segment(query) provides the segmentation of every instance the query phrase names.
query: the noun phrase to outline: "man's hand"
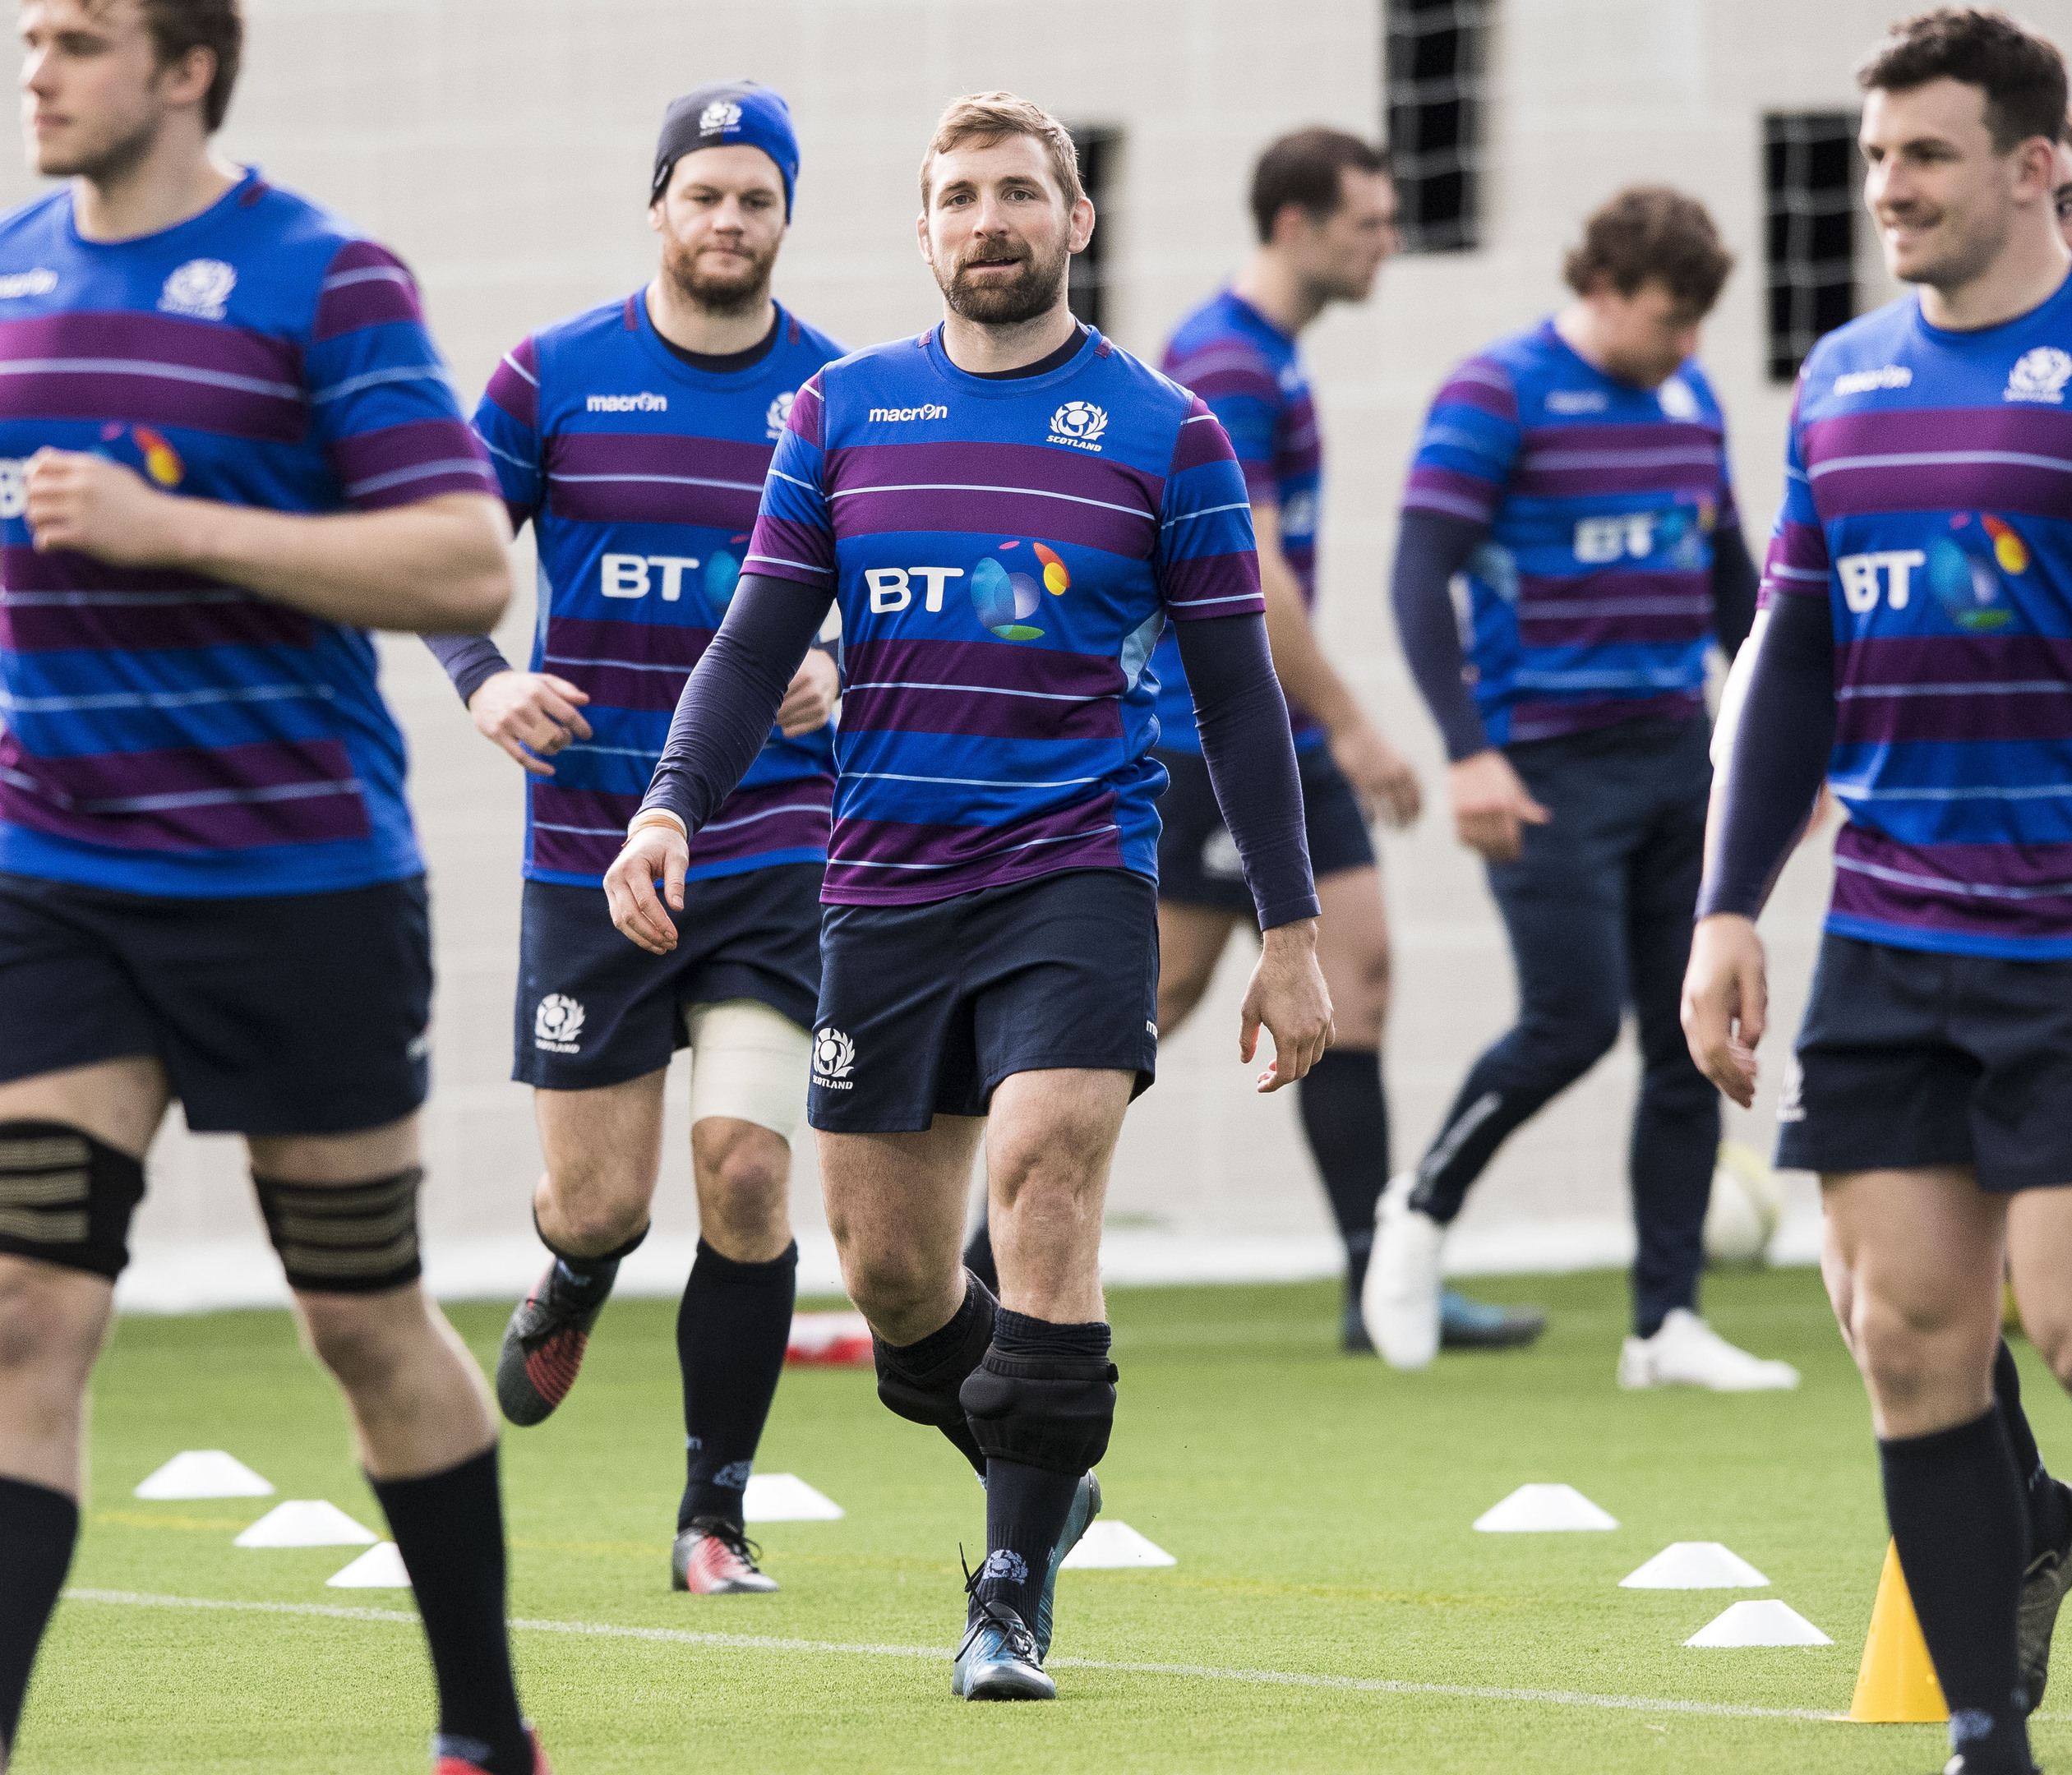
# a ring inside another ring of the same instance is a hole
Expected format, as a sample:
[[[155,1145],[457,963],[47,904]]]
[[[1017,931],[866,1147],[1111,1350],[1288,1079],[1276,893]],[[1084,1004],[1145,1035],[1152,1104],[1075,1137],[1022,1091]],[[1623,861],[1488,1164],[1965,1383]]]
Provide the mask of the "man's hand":
[[[1549,811],[1534,800],[1502,753],[1493,747],[1450,766],[1448,784],[1459,840],[1491,862],[1512,862],[1521,855],[1521,823],[1544,824],[1553,818]]]
[[[1755,1052],[1766,1027],[1767,996],[1764,948],[1752,920],[1735,914],[1717,914],[1701,920],[1696,926],[1682,998],[1681,1018],[1691,1057],[1701,1071],[1742,1108],[1751,1106],[1758,1071]]]
[[[1333,758],[1352,786],[1364,810],[1370,818],[1377,816],[1393,830],[1406,828],[1417,818],[1422,806],[1421,785],[1409,761],[1375,725],[1363,716],[1353,724],[1331,735],[1329,745]]]
[[[676,928],[654,890],[655,880],[661,879],[668,908],[680,912],[685,906],[684,881],[688,863],[688,841],[675,823],[658,821],[635,830],[606,875],[604,887],[613,923],[621,934],[652,954],[667,955],[677,946]]]
[[[1272,1037],[1276,1056],[1255,1082],[1259,1093],[1270,1093],[1300,1079],[1312,1068],[1335,1037],[1335,1027],[1329,993],[1316,958],[1317,920],[1310,918],[1264,932],[1262,952],[1248,984],[1241,1012],[1240,1058],[1248,1063],[1253,1061],[1262,1024]]]
[[[795,738],[813,731],[827,724],[840,691],[840,671],[831,655],[816,647],[809,650],[788,688],[777,715],[777,724],[786,738]]]
[[[177,566],[184,564],[183,522],[192,503],[155,489],[130,468],[91,454],[45,448],[36,452],[25,465],[24,513],[38,551],[73,551],[112,565],[135,567]]]
[[[467,707],[479,731],[531,773],[553,776],[554,768],[542,761],[564,748],[572,739],[589,739],[593,732],[578,707],[590,701],[588,694],[568,680],[551,674],[505,671],[493,674],[478,687]]]

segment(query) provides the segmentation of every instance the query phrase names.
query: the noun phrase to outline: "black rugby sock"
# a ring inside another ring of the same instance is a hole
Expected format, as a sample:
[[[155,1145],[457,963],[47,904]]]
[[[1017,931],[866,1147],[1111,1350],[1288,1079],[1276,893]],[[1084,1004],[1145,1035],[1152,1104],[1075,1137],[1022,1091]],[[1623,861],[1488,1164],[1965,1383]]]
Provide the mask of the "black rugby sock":
[[[1013,1609],[1032,1630],[1051,1553],[1064,1528],[1082,1474],[1060,1473],[995,1456],[986,1462],[987,1557],[973,1602],[997,1601]],[[1024,1362],[1107,1357],[1111,1342],[1110,1327],[1101,1321],[1059,1325],[1001,1308],[996,1319],[993,1347],[1002,1357]]]
[[[445,1751],[478,1763],[493,1775],[533,1775],[533,1759],[515,1693],[505,1617],[505,1553],[496,1445],[444,1473],[408,1479],[370,1479],[408,1573],[430,1648],[439,1699],[439,1732]]]
[[[39,1639],[58,1599],[77,1536],[80,1510],[73,1500],[62,1493],[25,1481],[0,1478],[0,1750],[12,1747]]]
[[[1377,1206],[1390,1174],[1390,1132],[1378,1053],[1373,1050],[1334,1048],[1327,1051],[1299,1084],[1299,1103],[1305,1135],[1326,1189],[1346,1255],[1348,1302],[1359,1302],[1373,1243]]]
[[[795,1299],[798,1251],[795,1242],[777,1258],[763,1263],[741,1263],[724,1256],[701,1238],[676,1319],[676,1341],[681,1372],[686,1440],[687,1483],[679,1510],[679,1531],[696,1518],[716,1516],[741,1527],[744,1490],[784,1363]]]
[[[1950,1715],[1950,1747],[1966,1759],[1967,1775],[2018,1775],[2030,1769],[2024,1699],[2019,1690],[2016,1615],[2028,1533],[2022,1491],[2001,1412],[1996,1406],[1970,1422],[1927,1435],[1879,1441],[1889,1520],[1906,1581]]]
[[[587,1256],[567,1253],[555,1247],[539,1227],[537,1208],[533,1215],[536,1233],[556,1258],[549,1286],[556,1301],[579,1314],[601,1309],[612,1291],[621,1261],[641,1246],[651,1229],[646,1225],[616,1248],[602,1254]]]
[[[2030,1532],[2028,1551],[2031,1559],[2047,1551],[2064,1548],[2072,1535],[2072,1502],[2066,1487],[2047,1472],[2022,1404],[2019,1372],[2010,1346],[2003,1338],[1997,1350],[1993,1375],[1996,1401],[2005,1422],[2019,1477],[2024,1486]]]

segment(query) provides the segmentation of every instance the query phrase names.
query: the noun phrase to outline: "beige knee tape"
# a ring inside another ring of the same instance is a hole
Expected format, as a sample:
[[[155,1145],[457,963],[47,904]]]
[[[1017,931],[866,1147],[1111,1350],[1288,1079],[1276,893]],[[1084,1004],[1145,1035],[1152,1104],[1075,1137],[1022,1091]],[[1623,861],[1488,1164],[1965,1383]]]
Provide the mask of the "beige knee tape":
[[[685,1011],[685,1025],[692,1053],[690,1109],[692,1123],[715,1116],[739,1119],[764,1127],[791,1143],[804,1116],[812,1039],[810,1033],[760,1001],[740,999],[690,1007]]]

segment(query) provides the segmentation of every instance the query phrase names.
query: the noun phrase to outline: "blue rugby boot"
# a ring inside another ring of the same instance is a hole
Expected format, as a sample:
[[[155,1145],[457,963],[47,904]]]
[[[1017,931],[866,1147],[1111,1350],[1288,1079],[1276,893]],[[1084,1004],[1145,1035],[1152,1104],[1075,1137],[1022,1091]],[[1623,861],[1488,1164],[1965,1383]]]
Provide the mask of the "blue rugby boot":
[[[1081,1540],[1101,1508],[1102,1496],[1096,1476],[1091,1470],[1080,1479],[1066,1523],[1052,1549],[1037,1606],[1034,1630],[1038,1660],[1047,1657],[1053,1634],[1054,1591],[1061,1564]]]
[[[1544,1312],[1534,1307],[1495,1304],[1476,1300],[1448,1288],[1441,1294],[1441,1346],[1447,1349],[1493,1349],[1530,1345],[1543,1333],[1547,1323]]]
[[[967,1700],[1047,1700],[1056,1699],[1055,1683],[1043,1671],[1034,1635],[1015,1611],[1002,1602],[974,1600],[966,1634],[956,1653],[952,1677],[952,1693]],[[967,1595],[975,1592],[985,1569],[977,1573],[967,1572]]]

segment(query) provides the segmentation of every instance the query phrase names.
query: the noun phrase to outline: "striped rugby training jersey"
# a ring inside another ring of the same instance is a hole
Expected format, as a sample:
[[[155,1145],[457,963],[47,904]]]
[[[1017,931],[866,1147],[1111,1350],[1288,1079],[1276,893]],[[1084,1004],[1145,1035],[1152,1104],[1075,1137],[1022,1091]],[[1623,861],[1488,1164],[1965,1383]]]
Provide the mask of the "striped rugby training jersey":
[[[1296,343],[1247,302],[1225,288],[1184,319],[1166,348],[1161,369],[1207,403],[1229,436],[1253,505],[1272,505],[1279,513],[1281,556],[1294,574],[1307,606],[1315,604],[1316,537],[1320,521],[1322,442],[1308,380]],[[1153,668],[1159,680],[1160,745],[1172,749],[1199,754],[1193,702],[1174,636],[1167,634],[1154,656]],[[1321,724],[1291,704],[1290,725],[1299,752],[1322,746],[1327,737]]]
[[[1765,574],[1764,594],[1829,599],[1835,634],[1836,740],[1828,781],[1849,815],[1837,839],[1830,931],[1899,947],[2023,959],[2072,957],[2072,281],[2037,309],[1996,328],[1959,334],[1929,325],[1912,295],[1823,337],[1802,367],[1788,446],[1786,492]]]
[[[75,553],[35,554],[23,515],[22,466],[43,446],[101,453],[178,494],[300,514],[380,509],[453,492],[493,494],[495,488],[423,320],[413,279],[398,259],[328,212],[248,173],[210,209],[168,231],[118,243],[90,242],[75,231],[71,193],[62,189],[0,219],[0,872],[152,895],[214,897],[338,891],[414,875],[422,867],[404,797],[404,743],[378,691],[370,636],[187,572],[109,567]]]
[[[1163,768],[1147,755],[1156,731],[1149,657],[1166,621],[1262,612],[1246,489],[1223,430],[1205,404],[1092,331],[1064,367],[1030,377],[991,380],[957,370],[934,330],[833,363],[801,389],[773,464],[747,564],[750,571],[827,588],[838,599],[844,636],[844,698],[837,744],[839,777],[824,899],[846,904],[916,904],[1081,867],[1124,868],[1154,879]]]
[[[1708,648],[1713,644],[1712,532],[1737,523],[1721,412],[1699,364],[1690,359],[1655,390],[1623,384],[1585,362],[1546,322],[1498,342],[1456,368],[1433,401],[1409,476],[1403,508],[1491,527],[1470,565],[1464,638],[1477,702],[1492,743],[1499,745],[1575,733],[1644,716],[1691,716],[1702,711]]]
[[[778,342],[759,362],[732,374],[706,373],[675,356],[657,334],[639,293],[552,325],[528,338],[501,362],[475,414],[515,523],[533,522],[538,555],[538,616],[530,669],[566,678],[591,695],[584,712],[593,733],[554,755],[555,777],[528,776],[524,874],[532,879],[600,886],[654,771],[683,683],[710,640],[734,592],[770,459],[801,382],[841,353],[841,347],[779,307]],[[689,878],[718,877],[773,864],[824,860],[833,786],[830,730],[791,739],[773,733],[741,784],[693,841]]]

